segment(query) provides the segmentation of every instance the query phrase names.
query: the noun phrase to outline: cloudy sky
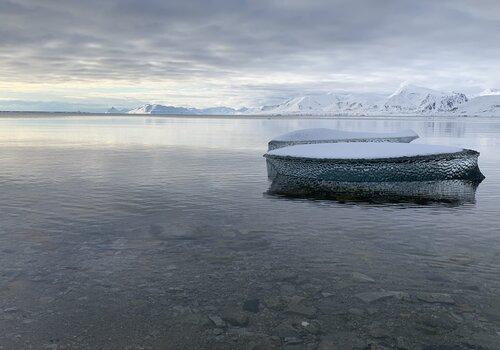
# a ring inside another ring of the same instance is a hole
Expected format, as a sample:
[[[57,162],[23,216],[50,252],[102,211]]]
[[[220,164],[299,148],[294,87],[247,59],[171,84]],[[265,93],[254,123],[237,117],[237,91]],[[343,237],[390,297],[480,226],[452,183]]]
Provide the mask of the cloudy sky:
[[[500,1],[494,0],[383,0],[308,0],[225,0],[175,1],[169,0],[0,0],[0,109],[79,110],[95,111],[112,106],[132,107],[147,102],[200,107],[223,105],[238,107],[273,103],[298,94],[340,90],[390,92],[406,81],[433,88],[474,93],[489,87],[500,88]]]

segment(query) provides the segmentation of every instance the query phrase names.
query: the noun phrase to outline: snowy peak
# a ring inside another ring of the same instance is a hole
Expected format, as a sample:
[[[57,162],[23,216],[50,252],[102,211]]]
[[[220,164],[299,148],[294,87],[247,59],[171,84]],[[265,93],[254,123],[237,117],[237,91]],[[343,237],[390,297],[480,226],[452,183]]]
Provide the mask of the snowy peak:
[[[452,112],[456,110],[458,106],[468,101],[467,97],[461,93],[448,93],[408,84],[403,84],[396,92],[389,96],[384,105],[385,110],[389,113],[395,113],[400,112],[406,114],[422,114],[443,113]]]
[[[440,92],[435,90],[423,87],[420,87],[412,84],[406,83],[404,83],[400,85],[400,86],[394,93],[389,96],[389,99],[393,97],[400,96],[409,96],[407,97],[416,96],[420,96],[424,95],[440,93]]]
[[[500,89],[495,89],[489,88],[484,90],[477,96],[487,96],[496,95],[500,95]]]
[[[345,93],[343,92],[338,93],[332,92],[321,94],[314,94],[296,97],[278,105],[265,107],[261,109],[263,114],[271,112],[275,114],[294,115],[314,114],[327,115],[340,115],[344,114],[359,115],[378,107],[383,101],[383,96],[378,94]]]
[[[121,109],[113,107],[112,107],[106,111],[106,114],[124,114],[128,113],[129,110],[127,109]]]
[[[409,84],[403,84],[390,96],[372,93],[357,93],[335,92],[320,94],[314,94],[295,97],[281,104],[260,109],[256,114],[293,115],[434,115],[453,114],[459,106],[467,102],[468,98],[463,93],[449,93]]]

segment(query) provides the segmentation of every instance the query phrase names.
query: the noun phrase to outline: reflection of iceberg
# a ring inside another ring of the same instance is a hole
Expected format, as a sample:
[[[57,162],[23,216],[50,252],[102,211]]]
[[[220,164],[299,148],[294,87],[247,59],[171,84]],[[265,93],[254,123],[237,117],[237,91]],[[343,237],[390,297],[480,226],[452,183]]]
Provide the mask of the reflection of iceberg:
[[[484,177],[479,170],[477,161],[479,153],[475,151],[452,147],[416,144],[372,143],[332,143],[330,144],[308,144],[285,147],[269,151],[266,155],[268,166],[268,174],[271,179],[278,175],[329,181],[364,182],[421,181],[448,180],[464,180],[481,181]]]
[[[305,144],[329,143],[344,142],[393,142],[408,143],[419,137],[413,130],[404,130],[397,132],[382,133],[366,132],[354,132],[323,128],[314,128],[312,129],[307,129],[297,130],[277,137],[268,143],[268,150],[271,150],[292,145]]]
[[[409,202],[423,204],[429,202],[436,202],[458,204],[475,202],[475,191],[480,181],[459,180],[419,181],[387,182],[346,182],[317,180],[282,176],[273,177],[268,194],[291,197],[317,199],[331,199],[341,201],[361,201],[374,203],[391,202]]]

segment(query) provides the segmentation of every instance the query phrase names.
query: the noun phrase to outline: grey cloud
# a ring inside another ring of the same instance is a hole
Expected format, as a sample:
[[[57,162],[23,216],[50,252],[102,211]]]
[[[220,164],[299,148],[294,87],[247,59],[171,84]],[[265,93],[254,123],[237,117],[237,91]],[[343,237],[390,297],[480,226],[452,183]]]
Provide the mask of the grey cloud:
[[[180,82],[196,79],[218,80],[222,93],[230,85],[242,94],[254,89],[262,92],[261,98],[296,92],[300,89],[313,90],[353,88],[357,89],[370,88],[391,89],[404,77],[414,77],[437,87],[458,84],[457,88],[466,88],[471,80],[478,84],[500,84],[500,49],[497,42],[500,28],[499,7],[496,1],[402,1],[398,0],[378,1],[319,1],[231,1],[89,0],[85,1],[41,0],[0,0],[0,79],[4,81],[42,81],[47,82],[116,80],[118,86],[125,82],[171,81]],[[264,79],[271,74],[315,78],[323,78],[319,83],[292,83],[286,87],[283,83],[265,82],[234,86],[231,79],[244,77]],[[352,78],[343,81],[332,78],[332,74],[344,74]]]

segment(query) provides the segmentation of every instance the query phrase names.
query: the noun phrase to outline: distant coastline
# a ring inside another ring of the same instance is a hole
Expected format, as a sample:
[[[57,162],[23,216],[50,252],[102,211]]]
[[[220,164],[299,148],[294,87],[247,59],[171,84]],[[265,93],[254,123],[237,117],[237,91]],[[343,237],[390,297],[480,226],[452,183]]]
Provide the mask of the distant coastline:
[[[169,114],[129,114],[125,113],[117,114],[86,112],[56,111],[58,112],[42,111],[0,111],[0,118],[34,118],[83,117],[102,117],[137,118],[141,117],[150,118],[201,118],[248,119],[281,119],[286,120],[293,119],[297,120],[304,119],[378,119],[398,119],[402,118],[409,119],[420,119],[424,118],[442,120],[454,120],[462,118],[483,118],[490,119],[499,117],[495,116],[461,115],[367,115],[317,115],[313,114],[305,115],[272,115],[258,114],[252,115],[248,114],[234,115],[215,115],[217,114],[207,115]]]
[[[439,116],[446,117],[477,116],[500,117],[500,91],[493,89],[488,89],[475,96],[468,96],[460,92],[445,92],[403,83],[395,92],[391,94],[348,92],[336,92],[305,94],[291,98],[279,104],[256,107],[247,107],[235,108],[222,106],[202,108],[157,104],[145,104],[134,108],[112,107],[102,111],[83,111],[79,109],[75,111],[42,111],[30,110],[25,112],[20,110],[10,110],[5,112],[14,113],[56,113],[60,115],[69,114],[87,115],[92,114],[123,115],[146,115],[227,116],[245,115],[250,116],[291,116],[308,117],[312,116],[333,117],[361,117],[366,116],[373,117],[396,116]]]

